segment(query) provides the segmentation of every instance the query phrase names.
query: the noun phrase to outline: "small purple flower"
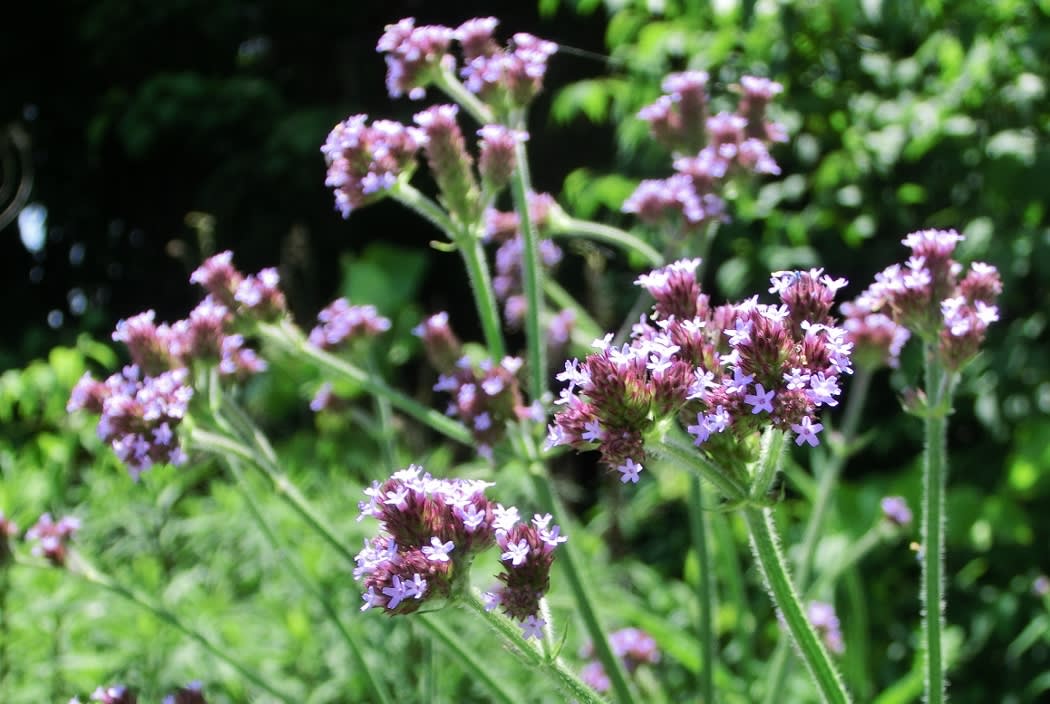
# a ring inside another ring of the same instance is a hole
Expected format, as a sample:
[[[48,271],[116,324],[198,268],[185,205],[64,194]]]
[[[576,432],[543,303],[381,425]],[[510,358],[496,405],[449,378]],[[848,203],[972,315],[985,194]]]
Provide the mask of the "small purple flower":
[[[807,607],[807,617],[822,639],[828,650],[837,655],[841,655],[845,649],[845,645],[842,634],[839,620],[832,605],[828,603],[816,601],[810,601]]]
[[[913,517],[912,513],[905,499],[899,496],[889,496],[881,499],[880,506],[883,516],[886,520],[898,527],[906,527],[911,524]]]
[[[80,520],[71,516],[62,517],[56,524],[50,513],[43,513],[36,523],[26,532],[25,540],[37,542],[32,549],[32,554],[46,559],[54,565],[59,567],[64,566],[68,551],[68,545],[81,525]]]
[[[443,543],[437,536],[431,538],[431,545],[422,547],[423,554],[431,561],[440,562],[449,562],[449,554],[455,547],[453,541],[447,541]]]
[[[746,395],[744,399],[745,403],[752,406],[752,414],[756,415],[763,411],[770,413],[774,412],[772,403],[775,392],[772,390],[766,391],[762,384],[756,384],[755,393]]]
[[[644,469],[642,465],[634,461],[631,458],[627,458],[624,463],[616,468],[621,474],[620,481],[623,483],[636,483],[640,480],[639,473]]]
[[[520,623],[523,637],[526,639],[534,638],[538,640],[543,638],[543,630],[546,625],[546,621],[534,615],[530,615]]]
[[[515,567],[519,566],[524,563],[529,551],[529,546],[526,540],[522,539],[515,543],[508,544],[507,548],[501,555],[501,560],[510,560]]]
[[[808,415],[801,419],[800,423],[791,425],[791,429],[796,433],[795,443],[800,447],[804,441],[814,447],[820,444],[816,434],[824,429],[821,423],[814,423]]]

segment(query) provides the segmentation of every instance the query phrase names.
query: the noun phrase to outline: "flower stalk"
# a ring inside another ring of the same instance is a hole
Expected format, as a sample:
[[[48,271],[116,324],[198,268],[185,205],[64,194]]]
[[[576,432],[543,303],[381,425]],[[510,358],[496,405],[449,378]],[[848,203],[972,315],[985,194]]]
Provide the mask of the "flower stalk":
[[[711,703],[715,702],[713,676],[715,652],[715,634],[713,622],[713,615],[715,599],[713,584],[713,566],[707,536],[707,518],[703,503],[703,490],[700,478],[694,474],[690,479],[690,494],[689,509],[690,531],[694,550],[697,556],[699,573],[697,588],[698,617],[697,622],[697,636],[700,647],[700,667],[699,678],[701,701]]]

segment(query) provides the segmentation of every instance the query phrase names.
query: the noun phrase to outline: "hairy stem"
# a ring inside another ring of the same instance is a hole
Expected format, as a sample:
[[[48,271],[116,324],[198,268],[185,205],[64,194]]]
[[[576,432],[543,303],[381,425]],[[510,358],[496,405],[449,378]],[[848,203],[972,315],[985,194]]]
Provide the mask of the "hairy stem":
[[[942,637],[945,625],[944,580],[945,524],[944,505],[947,469],[946,450],[947,415],[951,402],[948,374],[937,356],[936,343],[925,343],[925,388],[927,405],[925,419],[925,440],[923,470],[923,512],[921,524],[922,560],[922,585],[921,594],[925,673],[925,701],[929,704],[943,704],[946,700],[946,682],[942,648]]]
[[[538,253],[538,236],[529,212],[528,195],[531,189],[527,151],[524,144],[518,141],[515,148],[516,166],[510,183],[515,209],[518,213],[522,245],[522,276],[523,290],[526,302],[525,315],[526,354],[529,370],[529,393],[533,400],[541,399],[547,389],[546,343],[541,330],[540,321],[543,308],[542,283],[543,278]],[[524,119],[522,118],[517,126],[524,129]]]
[[[654,248],[643,240],[629,232],[609,225],[566,216],[552,219],[551,235],[566,237],[583,237],[615,246],[625,251],[637,253],[651,266],[658,267],[664,263],[664,257]]]
[[[781,550],[771,510],[749,506],[743,511],[751,538],[752,547],[771,597],[820,692],[822,700],[834,704],[848,704],[850,698],[838,673],[833,665],[826,649],[806,617],[796,591],[788,575],[786,563]]]
[[[488,265],[480,238],[473,234],[467,233],[457,238],[456,242],[465,264],[487,347],[492,357],[498,361],[506,355],[499,310],[494,291]]]
[[[699,678],[701,701],[707,704],[714,704],[714,686],[713,679],[715,648],[715,635],[713,623],[714,597],[712,574],[713,567],[707,537],[707,517],[703,502],[703,490],[700,478],[693,474],[690,478],[690,495],[689,508],[690,530],[693,547],[698,559],[699,576],[696,595],[698,606],[697,636],[700,647],[700,667]]]
[[[507,704],[515,704],[519,700],[508,689],[504,683],[490,672],[474,652],[463,646],[461,635],[454,633],[438,619],[426,614],[420,614],[417,618],[436,640],[462,664],[465,670],[477,677],[481,684],[485,686],[497,701]]]
[[[523,636],[518,626],[508,618],[495,610],[487,611],[476,592],[472,591],[464,595],[462,603],[472,611],[483,618],[488,625],[508,642],[523,658],[528,664],[550,676],[571,698],[582,704],[603,704],[603,700],[597,693],[583,682],[558,659],[551,659],[547,657]]]

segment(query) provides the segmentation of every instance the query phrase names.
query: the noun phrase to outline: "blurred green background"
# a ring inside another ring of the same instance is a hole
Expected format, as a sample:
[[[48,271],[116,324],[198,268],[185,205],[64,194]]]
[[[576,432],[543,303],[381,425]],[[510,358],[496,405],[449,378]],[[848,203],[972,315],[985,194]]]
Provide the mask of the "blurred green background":
[[[529,125],[535,182],[574,214],[629,226],[618,207],[639,179],[666,175],[669,156],[649,139],[635,112],[658,95],[661,76],[687,67],[708,70],[718,96],[744,72],[770,76],[786,86],[773,114],[787,124],[790,140],[773,152],[784,173],[731,194],[732,223],[720,229],[705,286],[719,298],[763,290],[769,270],[818,266],[849,278],[852,297],[882,268],[903,258],[902,235],[926,227],[955,227],[967,236],[959,258],[994,263],[1004,276],[1003,319],[991,332],[985,353],[967,370],[950,428],[948,617],[955,645],[951,692],[955,702],[1036,702],[1050,693],[1050,618],[1030,585],[1050,568],[1050,359],[1046,328],[1050,288],[1050,221],[1048,217],[1050,2],[1025,0],[949,3],[934,0],[649,2],[542,0],[538,3],[308,2],[105,2],[18,3],[6,12],[2,58],[0,283],[9,323],[0,348],[0,508],[27,528],[42,510],[77,513],[86,524],[81,544],[105,566],[185,612],[205,631],[317,702],[363,701],[364,690],[316,610],[277,569],[239,501],[207,465],[187,472],[157,470],[136,486],[97,443],[89,420],[65,416],[67,392],[85,368],[103,375],[120,363],[107,338],[117,319],[151,307],[166,321],[184,316],[197,299],[187,275],[210,252],[232,248],[243,270],[279,264],[294,313],[304,325],[336,294],[376,305],[397,322],[382,366],[409,391],[429,388],[430,378],[407,331],[423,314],[447,307],[464,337],[479,338],[465,277],[426,244],[436,233],[389,202],[340,220],[324,187],[320,145],[333,123],[354,112],[408,121],[423,104],[388,100],[375,43],[384,25],[405,16],[452,26],[479,14],[501,18],[500,36],[525,30],[561,43]],[[14,571],[0,701],[59,701],[108,681],[132,682],[154,701],[176,684],[200,677],[218,701],[248,701],[242,682],[149,618],[55,574]],[[664,477],[627,499],[584,457],[559,460],[563,491],[593,530],[573,535],[600,570],[608,623],[650,628],[666,652],[656,677],[681,699],[697,657],[685,631],[688,585],[696,578],[681,531],[683,483]],[[297,478],[356,545],[369,529],[354,523],[359,487],[379,455],[376,442],[351,432],[368,418],[314,419],[305,406],[318,381],[279,358],[267,379],[249,389],[250,400]],[[905,544],[881,548],[841,587],[838,601],[847,633],[846,677],[863,702],[896,685],[880,702],[914,701],[918,563]],[[876,377],[866,414],[868,446],[850,465],[821,554],[828,561],[875,520],[879,496],[899,492],[917,506],[920,424],[899,412],[898,394],[920,378],[913,349],[899,370]],[[484,699],[454,668],[413,666],[445,658],[408,624],[354,617],[357,591],[320,542],[300,541],[302,562],[345,604],[350,620],[408,701]],[[746,571],[741,583],[760,610],[718,614],[726,667],[719,680],[730,701],[747,701],[777,632],[754,573]],[[584,300],[613,302],[598,311],[602,323],[615,326],[631,304],[631,263],[617,256],[597,271],[592,249],[578,249],[562,268]],[[437,474],[463,458],[405,422],[402,461],[423,461]],[[804,480],[794,480],[782,509],[788,544],[797,542],[806,506]],[[293,539],[302,529],[277,501],[266,502],[279,532]],[[506,676],[526,688],[530,678],[503,652]],[[507,473],[507,501],[529,493]],[[813,696],[799,678],[789,702]]]

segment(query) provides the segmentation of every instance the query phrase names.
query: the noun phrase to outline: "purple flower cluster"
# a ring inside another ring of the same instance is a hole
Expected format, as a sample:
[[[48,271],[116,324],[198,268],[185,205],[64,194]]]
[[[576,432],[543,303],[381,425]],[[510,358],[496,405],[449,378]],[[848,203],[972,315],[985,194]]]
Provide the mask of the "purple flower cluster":
[[[410,99],[417,100],[424,98],[426,87],[437,80],[439,70],[455,72],[458,63],[449,51],[453,38],[459,42],[463,59],[459,72],[469,89],[491,104],[502,107],[525,106],[541,91],[548,59],[557,51],[557,45],[524,33],[515,34],[510,46],[503,48],[493,38],[498,22],[494,17],[471,19],[455,29],[438,25],[416,26],[413,18],[407,18],[388,26],[377,44],[377,51],[384,53],[387,66],[386,82],[389,94],[395,98],[407,94]]]
[[[321,149],[328,167],[325,185],[334,189],[337,208],[346,219],[353,210],[378,199],[391,189],[402,174],[410,174],[416,165],[416,155],[426,140],[426,136],[420,129],[389,120],[379,120],[367,125],[367,114],[352,115],[333,128]]]
[[[807,606],[807,617],[830,652],[840,656],[845,650],[845,645],[839,620],[832,604],[816,601],[811,601]]]
[[[628,673],[633,673],[640,665],[659,663],[661,655],[654,638],[644,631],[636,628],[624,628],[610,634],[609,639],[613,653],[620,659]],[[593,660],[585,665],[581,673],[581,677],[585,683],[600,693],[608,692],[610,685],[608,676],[599,660]],[[593,643],[588,641],[580,651],[580,657],[586,659],[594,658]]]
[[[517,165],[516,152],[517,145],[528,140],[528,133],[522,130],[514,130],[502,125],[493,124],[484,126],[477,132],[479,139],[479,152],[478,169],[486,190],[490,193],[497,193],[509,183],[512,174]]]
[[[470,428],[476,442],[479,454],[491,459],[493,446],[503,438],[506,422],[533,416],[532,410],[524,405],[517,376],[523,362],[517,357],[505,357],[498,365],[489,359],[476,363],[463,354],[459,341],[449,326],[447,313],[442,312],[430,316],[414,329],[414,333],[421,338],[428,357],[440,374],[433,390],[448,393],[451,397],[446,413],[461,420]]]
[[[340,348],[357,340],[374,337],[389,330],[391,326],[390,320],[380,315],[374,305],[351,305],[346,298],[338,298],[318,314],[319,325],[312,329],[309,335],[309,342],[317,347],[328,350]]]
[[[854,344],[854,360],[858,367],[874,370],[885,365],[895,369],[899,366],[901,350],[911,335],[907,328],[895,322],[891,317],[879,312],[874,312],[866,307],[870,302],[855,301],[842,303],[840,309],[844,317],[843,327],[847,330],[847,339]]]
[[[194,390],[187,384],[188,372],[183,368],[163,372],[154,376],[145,376],[136,365],[128,365],[120,372],[109,377],[104,383],[94,380],[89,373],[85,374],[73,390],[67,409],[71,412],[84,408],[101,414],[97,430],[99,438],[110,445],[134,479],[157,463],[183,464],[187,458],[179,443],[176,431],[185,415]]]
[[[106,687],[99,687],[92,693],[90,701],[106,704],[136,704],[137,698],[132,690],[123,685],[113,685]],[[167,695],[163,700],[163,704],[206,704],[201,683],[195,682],[179,689],[173,694]],[[80,704],[80,700],[75,697],[68,704]]]
[[[185,687],[180,688],[173,694],[167,695],[161,704],[207,704],[203,694],[203,685],[198,680],[190,683]]]
[[[368,500],[360,503],[361,517],[370,516],[380,520],[381,534],[365,542],[364,549],[357,555],[354,576],[364,587],[362,611],[378,607],[393,615],[417,611],[425,601],[450,598],[465,581],[469,566],[476,555],[494,544],[500,546],[503,572],[497,577],[504,583],[497,596],[504,612],[521,623],[526,633],[538,623],[539,601],[549,588],[549,574],[555,547],[566,540],[558,526],[550,526],[551,516],[536,516],[531,523],[521,523],[517,508],[494,504],[484,495],[491,482],[436,479],[416,465],[397,472],[383,484],[376,482],[364,492]]]
[[[985,336],[988,325],[1000,319],[996,302],[1003,287],[996,267],[980,262],[974,262],[963,276],[963,266],[952,258],[956,245],[964,238],[953,230],[924,230],[908,234],[902,242],[911,249],[912,255],[905,264],[894,264],[875,276],[875,281],[857,300],[856,305],[865,311],[884,312],[895,322],[927,340],[938,340],[941,359],[950,369],[959,369],[976,354]]]
[[[269,319],[283,315],[285,305],[276,270],[266,269],[246,278],[231,265],[232,254],[226,251],[205,261],[190,277],[191,282],[201,284],[209,293],[187,317],[170,325],[155,323],[155,313],[151,310],[118,322],[112,339],[125,344],[133,363],[101,383],[86,373],[73,389],[66,409],[71,413],[83,409],[102,415],[98,427],[99,438],[110,444],[135,478],[159,461],[180,464],[186,460],[175,433],[185,414],[194,391],[190,385],[190,370],[197,364],[214,365],[223,380],[241,381],[266,369],[266,362],[245,345],[245,337],[232,331],[239,317]]]
[[[81,526],[80,520],[72,516],[63,517],[56,523],[49,512],[39,516],[38,521],[27,531],[25,536],[26,540],[36,542],[31,551],[33,555],[44,558],[56,566],[63,566],[66,560],[69,542]]]
[[[624,212],[634,213],[646,222],[659,222],[671,217],[683,219],[688,226],[695,227],[725,217],[725,205],[719,193],[723,181],[734,170],[777,175],[781,171],[768,149],[769,142],[787,141],[782,126],[766,121],[766,108],[773,96],[782,91],[781,85],[767,79],[744,76],[737,88],[741,94],[736,113],[707,114],[707,73],[700,71],[670,74],[662,83],[666,94],[639,112],[639,117],[647,122],[654,137],[676,154],[673,164],[676,173],[667,179],[644,180],[623,205]]]
[[[780,294],[780,305],[759,304],[756,297],[712,308],[694,276],[699,260],[682,260],[638,278],[638,283],[655,298],[652,315],[634,326],[630,342],[619,347],[610,344],[611,335],[594,343],[598,351],[582,361],[570,360],[557,378],[567,383],[556,403],[564,406],[549,429],[547,447],[566,444],[581,450],[597,446],[606,465],[619,471],[623,482],[637,482],[644,457],[644,437],[660,419],[674,415],[684,419],[697,446],[732,453],[740,440],[767,425],[794,432],[796,444],[818,445],[822,424],[816,421],[819,407],[838,405],[840,376],[851,373],[851,345],[829,314],[835,293],[846,281],[825,276],[822,270],[773,273],[770,292]]]

